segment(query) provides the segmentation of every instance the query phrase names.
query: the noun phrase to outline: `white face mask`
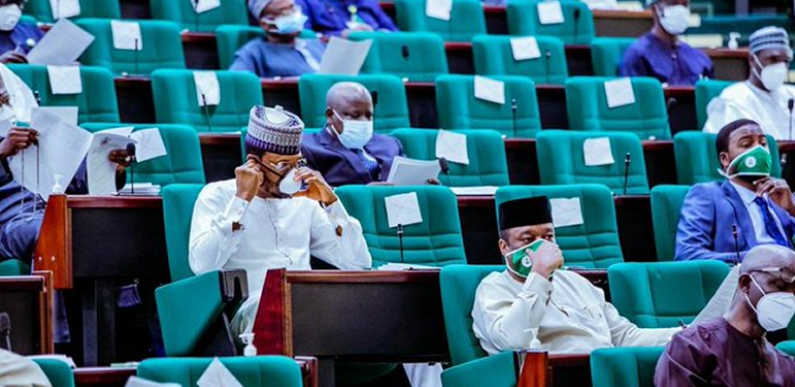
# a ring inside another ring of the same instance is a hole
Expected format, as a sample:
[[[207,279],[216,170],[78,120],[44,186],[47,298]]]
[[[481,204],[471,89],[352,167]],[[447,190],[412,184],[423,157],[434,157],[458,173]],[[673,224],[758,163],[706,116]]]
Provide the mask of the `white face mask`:
[[[343,122],[343,131],[337,137],[342,145],[349,149],[363,149],[365,145],[369,142],[373,134],[373,121],[351,120],[342,119],[334,110],[334,114]]]
[[[765,293],[753,276],[750,276],[752,281],[757,288],[762,292],[763,296],[757,303],[756,308],[752,305],[747,294],[745,294],[746,300],[751,308],[756,312],[759,323],[765,331],[776,331],[787,328],[795,312],[795,294],[784,292]]]
[[[783,85],[787,79],[788,73],[787,63],[781,62],[766,66],[763,66],[757,56],[753,54],[753,57],[757,65],[762,69],[761,74],[754,68],[752,69],[754,73],[760,80],[767,91],[775,91]]]
[[[294,179],[297,169],[291,169],[288,173],[283,176],[278,185],[279,190],[282,194],[286,195],[291,196],[305,189],[303,183]]]
[[[689,25],[690,13],[690,9],[683,5],[675,5],[671,6],[664,6],[661,10],[658,6],[659,17],[662,28],[668,33],[672,35],[679,35],[685,32]]]
[[[10,31],[14,29],[18,23],[22,15],[22,11],[19,5],[15,4],[8,4],[10,5],[0,6],[0,31]]]

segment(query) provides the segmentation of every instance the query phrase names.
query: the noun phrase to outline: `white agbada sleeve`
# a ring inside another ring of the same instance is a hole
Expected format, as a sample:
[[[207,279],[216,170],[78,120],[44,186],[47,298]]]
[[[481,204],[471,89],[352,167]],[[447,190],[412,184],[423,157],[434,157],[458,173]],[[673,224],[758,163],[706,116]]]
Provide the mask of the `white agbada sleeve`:
[[[372,260],[364,238],[362,228],[359,221],[349,216],[341,202],[337,200],[325,209],[318,205],[312,216],[310,243],[310,254],[342,270],[360,270],[372,267]]]
[[[717,133],[727,124],[740,119],[755,119],[756,114],[747,110],[737,102],[720,97],[716,97],[708,104],[707,109],[708,118],[703,129],[704,133]]]
[[[652,329],[638,327],[627,319],[621,316],[612,304],[605,302],[603,312],[609,326],[613,345],[617,347],[661,346],[666,345],[671,339],[674,334],[681,331],[681,327]]]
[[[189,254],[189,264],[195,274],[200,274],[215,270],[221,269],[237,249],[243,232],[233,232],[233,222],[242,222],[249,202],[234,195],[224,194],[220,185],[208,185],[201,191],[194,208],[190,235]]]
[[[21,78],[14,73],[5,65],[0,63],[0,75],[7,91],[11,97],[10,103],[12,108],[5,106],[0,109],[0,120],[15,120],[21,122],[30,122],[31,116],[31,110],[35,107],[39,107],[32,91],[29,86],[22,81]]]

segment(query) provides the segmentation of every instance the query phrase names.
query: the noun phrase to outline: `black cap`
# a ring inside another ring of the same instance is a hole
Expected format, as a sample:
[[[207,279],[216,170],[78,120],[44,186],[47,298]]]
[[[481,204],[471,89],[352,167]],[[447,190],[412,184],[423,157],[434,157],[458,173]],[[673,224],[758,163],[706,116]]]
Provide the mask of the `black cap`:
[[[501,231],[513,228],[531,226],[552,223],[551,207],[548,197],[544,196],[533,197],[513,200],[501,203],[499,207],[499,225]]]

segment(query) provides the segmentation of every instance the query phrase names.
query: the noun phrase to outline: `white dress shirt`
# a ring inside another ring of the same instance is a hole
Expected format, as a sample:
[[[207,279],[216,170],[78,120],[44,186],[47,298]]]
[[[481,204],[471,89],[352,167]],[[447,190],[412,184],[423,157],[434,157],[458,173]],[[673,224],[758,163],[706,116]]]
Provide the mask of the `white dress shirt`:
[[[767,233],[761,208],[754,201],[757,197],[756,193],[731,181],[730,183],[738,193],[746,208],[753,226],[756,239],[758,244],[776,244],[775,240]],[[763,198],[768,204],[768,209],[778,228],[782,235],[786,239],[786,235],[780,220],[776,214],[772,209],[773,205],[766,194]]]
[[[789,131],[791,119],[787,101],[795,97],[795,88],[785,84],[772,93],[752,85],[749,81],[735,83],[723,90],[719,97],[714,98],[709,104],[707,108],[708,119],[703,129],[705,133],[717,133],[726,125],[739,119],[751,119],[758,123],[766,134],[772,135],[776,140],[786,140],[790,139]],[[793,136],[795,136],[795,128],[793,128]]]
[[[472,312],[474,332],[486,352],[493,355],[501,352],[540,349],[555,353],[588,353],[597,348],[628,346],[664,346],[680,328],[652,329],[639,328],[624,317],[620,316],[614,306],[605,301],[603,291],[578,274],[565,270],[556,270],[552,282],[532,272],[524,284],[513,279],[507,271],[492,273],[483,280],[477,289],[474,307]],[[540,344],[532,344],[537,339]]]

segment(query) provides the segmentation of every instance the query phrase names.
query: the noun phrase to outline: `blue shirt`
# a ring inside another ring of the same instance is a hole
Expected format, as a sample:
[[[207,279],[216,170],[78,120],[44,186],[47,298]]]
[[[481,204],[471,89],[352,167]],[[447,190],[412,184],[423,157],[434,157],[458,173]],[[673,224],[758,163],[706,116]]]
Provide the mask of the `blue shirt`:
[[[249,42],[236,52],[233,64],[230,66],[230,70],[249,71],[254,73],[263,78],[299,76],[306,73],[314,73],[315,71],[307,62],[303,54],[297,50],[294,45],[268,42],[265,38],[258,38]],[[319,65],[325,48],[324,44],[315,39],[296,39],[296,45],[304,44],[306,49]]]
[[[684,85],[691,86],[701,79],[714,77],[714,68],[709,58],[702,51],[695,49],[683,42],[679,42],[673,47],[651,33],[647,33],[629,47],[625,53],[619,69],[619,76],[647,76],[656,78],[662,83],[666,83],[670,86]]]
[[[303,12],[308,18],[305,28],[310,28],[315,31],[330,35],[338,35],[344,30],[349,29],[347,25],[352,16],[348,9],[351,4],[357,7],[356,14],[359,20],[376,30],[398,31],[396,25],[381,8],[379,2],[375,0],[296,0],[295,4],[300,6]]]
[[[27,46],[27,40],[30,39],[37,43],[45,35],[34,23],[24,23],[20,22],[12,31],[0,31],[0,54],[1,54],[18,49],[19,53],[27,54],[32,48]]]

